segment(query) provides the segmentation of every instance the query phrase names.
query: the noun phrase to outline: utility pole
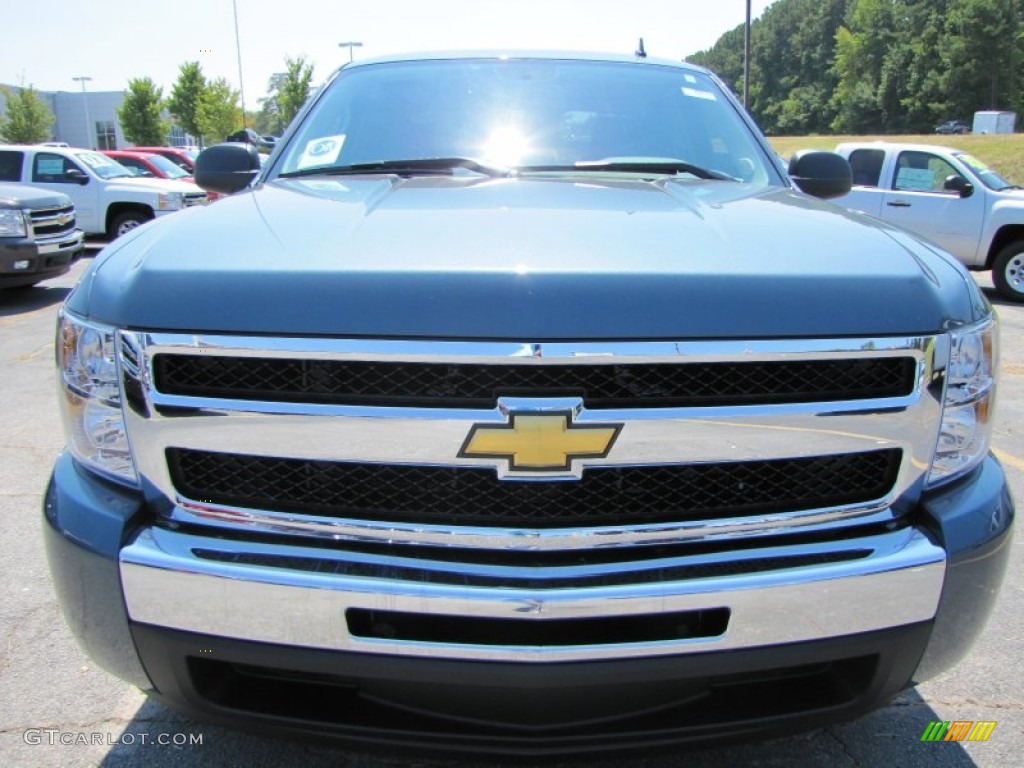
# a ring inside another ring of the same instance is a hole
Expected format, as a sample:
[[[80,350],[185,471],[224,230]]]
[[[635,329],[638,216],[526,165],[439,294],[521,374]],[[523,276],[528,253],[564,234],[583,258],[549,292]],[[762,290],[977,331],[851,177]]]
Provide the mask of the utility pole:
[[[236,41],[236,48],[240,90],[242,124],[243,130],[247,127],[246,122],[245,109],[244,88],[242,70],[242,63],[240,49],[240,41],[238,23],[237,0],[232,0],[234,15],[234,21]]]
[[[86,88],[86,82],[94,79],[89,76],[76,76],[71,79],[81,83],[85,121],[85,126],[87,141],[86,149],[96,149],[93,145],[93,132],[90,126],[90,118],[88,108]]]
[[[744,71],[743,94],[743,104],[745,108],[748,107],[749,99],[750,59],[750,43],[751,21],[751,0],[746,0],[746,15],[744,33]]]

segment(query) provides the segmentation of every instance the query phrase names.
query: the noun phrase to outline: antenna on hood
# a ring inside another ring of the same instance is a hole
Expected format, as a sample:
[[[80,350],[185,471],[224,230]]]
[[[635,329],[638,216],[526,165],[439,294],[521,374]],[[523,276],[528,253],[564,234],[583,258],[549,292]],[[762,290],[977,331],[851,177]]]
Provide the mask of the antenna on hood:
[[[641,37],[639,40],[639,45],[635,52],[635,56],[639,58],[646,58],[647,54],[645,50],[643,38]]]

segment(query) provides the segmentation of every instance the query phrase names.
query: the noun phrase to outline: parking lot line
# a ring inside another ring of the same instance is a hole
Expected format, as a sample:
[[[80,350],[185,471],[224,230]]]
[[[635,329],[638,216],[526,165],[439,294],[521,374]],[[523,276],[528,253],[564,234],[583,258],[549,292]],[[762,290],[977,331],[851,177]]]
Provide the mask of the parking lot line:
[[[1024,471],[1024,460],[1006,452],[998,449],[993,449],[993,453],[1004,465],[1008,465],[1018,470]]]

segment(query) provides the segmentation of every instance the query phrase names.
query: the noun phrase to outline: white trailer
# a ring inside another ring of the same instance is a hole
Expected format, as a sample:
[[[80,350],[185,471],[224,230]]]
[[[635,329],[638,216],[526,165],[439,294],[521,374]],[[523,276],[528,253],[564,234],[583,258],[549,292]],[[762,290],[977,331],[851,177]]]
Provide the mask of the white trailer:
[[[1011,133],[1015,132],[1016,113],[1008,111],[975,111],[972,133],[976,134]]]

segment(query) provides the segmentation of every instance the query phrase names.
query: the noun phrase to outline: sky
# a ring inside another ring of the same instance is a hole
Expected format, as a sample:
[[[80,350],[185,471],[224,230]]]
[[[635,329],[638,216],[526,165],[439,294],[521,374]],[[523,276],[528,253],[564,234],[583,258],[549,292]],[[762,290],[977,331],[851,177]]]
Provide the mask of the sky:
[[[238,50],[241,55],[241,84],[247,109],[257,109],[272,74],[285,70],[285,57],[303,55],[314,65],[314,85],[323,81],[335,68],[348,61],[350,50],[339,48],[339,42],[362,42],[351,51],[357,60],[405,52],[471,49],[548,49],[632,53],[642,36],[649,56],[676,60],[712,46],[723,33],[744,22],[747,0],[420,0],[236,0],[239,45],[236,49],[233,0],[48,0],[44,3],[3,1],[4,41],[0,51],[0,82],[47,91],[78,91],[83,85],[73,77],[89,77],[88,91],[124,91],[130,78],[149,77],[168,96],[183,62],[199,61],[208,80],[224,76],[236,90],[240,83]],[[752,18],[757,18],[774,0],[751,0]]]

